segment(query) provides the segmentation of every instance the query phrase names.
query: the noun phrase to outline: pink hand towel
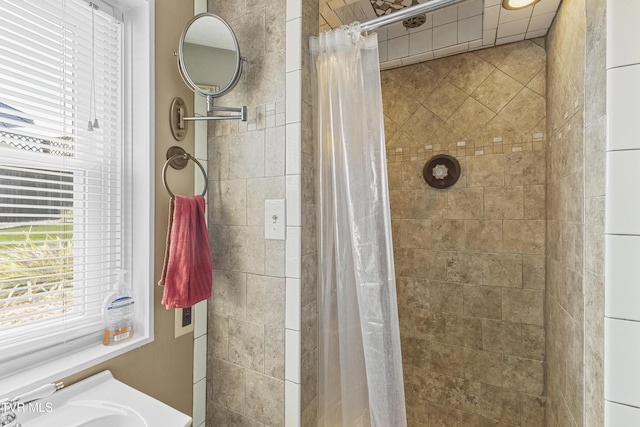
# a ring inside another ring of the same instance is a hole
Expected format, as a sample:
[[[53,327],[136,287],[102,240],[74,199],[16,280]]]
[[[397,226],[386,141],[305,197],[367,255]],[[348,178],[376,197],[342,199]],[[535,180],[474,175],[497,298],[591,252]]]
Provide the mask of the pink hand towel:
[[[164,263],[161,279],[158,284],[164,287],[162,302],[167,309],[191,307],[198,302],[210,298],[212,291],[212,263],[210,253],[208,234],[205,219],[205,201],[203,196],[198,195],[191,197],[175,196],[170,199],[169,225]]]

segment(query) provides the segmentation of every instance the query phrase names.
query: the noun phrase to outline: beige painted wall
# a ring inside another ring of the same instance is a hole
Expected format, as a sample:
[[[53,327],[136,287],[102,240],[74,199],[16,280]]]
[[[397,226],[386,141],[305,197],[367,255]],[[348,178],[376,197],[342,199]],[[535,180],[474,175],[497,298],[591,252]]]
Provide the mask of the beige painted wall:
[[[162,289],[154,284],[155,336],[154,342],[65,379],[67,385],[106,369],[110,370],[117,379],[160,400],[186,414],[192,414],[193,360],[193,333],[174,339],[174,310],[167,310],[161,305]],[[193,105],[193,94],[184,84],[179,75],[173,53],[177,48],[181,33],[186,24],[193,16],[193,5],[189,2],[177,2],[170,0],[155,0],[155,160],[155,226],[154,283],[158,281],[162,266],[166,238],[169,198],[162,184],[161,173],[167,148],[173,145],[179,145],[189,152],[193,153],[193,132],[192,126],[182,142],[174,141],[169,128],[168,111],[172,99],[177,96],[183,97],[187,105]],[[193,174],[191,164],[186,170],[167,174],[174,194],[188,194],[193,192]]]

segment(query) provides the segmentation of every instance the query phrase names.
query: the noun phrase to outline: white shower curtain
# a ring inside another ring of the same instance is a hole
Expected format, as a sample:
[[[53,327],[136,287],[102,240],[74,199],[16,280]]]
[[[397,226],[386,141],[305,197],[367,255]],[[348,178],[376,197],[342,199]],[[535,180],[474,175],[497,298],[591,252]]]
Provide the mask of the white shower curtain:
[[[367,426],[380,427],[405,427],[406,421],[388,192],[377,37],[361,35],[358,24],[321,34],[310,41],[316,87],[315,98],[318,169],[319,261],[319,427]]]

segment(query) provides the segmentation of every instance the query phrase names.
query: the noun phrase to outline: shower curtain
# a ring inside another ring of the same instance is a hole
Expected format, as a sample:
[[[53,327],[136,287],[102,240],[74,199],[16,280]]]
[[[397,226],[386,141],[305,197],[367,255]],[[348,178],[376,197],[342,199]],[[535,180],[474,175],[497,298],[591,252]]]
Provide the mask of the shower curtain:
[[[369,426],[378,427],[405,427],[406,421],[388,192],[377,35],[362,36],[357,23],[321,35],[310,40],[315,82],[315,107],[318,167],[319,315],[319,427]]]

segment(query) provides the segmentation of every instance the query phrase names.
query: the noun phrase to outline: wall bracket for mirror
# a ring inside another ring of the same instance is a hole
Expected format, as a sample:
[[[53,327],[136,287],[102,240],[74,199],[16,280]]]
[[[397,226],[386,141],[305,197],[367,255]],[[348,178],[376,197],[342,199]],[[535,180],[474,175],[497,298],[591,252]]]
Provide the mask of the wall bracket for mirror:
[[[170,129],[175,139],[179,141],[185,138],[187,131],[187,121],[194,121],[223,120],[235,119],[245,121],[247,120],[247,110],[246,106],[238,107],[221,107],[210,105],[208,101],[208,112],[219,112],[224,114],[188,117],[188,112],[186,104],[182,98],[177,97],[172,100],[170,110]]]
[[[185,84],[197,94],[207,98],[207,116],[200,116],[188,117],[185,103],[181,98],[175,98],[171,103],[170,121],[172,132],[176,139],[181,140],[186,134],[186,122],[191,121],[226,120],[233,119],[247,121],[247,111],[246,106],[238,107],[228,107],[214,106],[214,98],[222,96],[232,90],[241,76],[243,59],[240,54],[239,44],[235,35],[229,24],[217,15],[209,13],[203,13],[195,16],[187,25],[181,36],[177,54],[178,70]]]

